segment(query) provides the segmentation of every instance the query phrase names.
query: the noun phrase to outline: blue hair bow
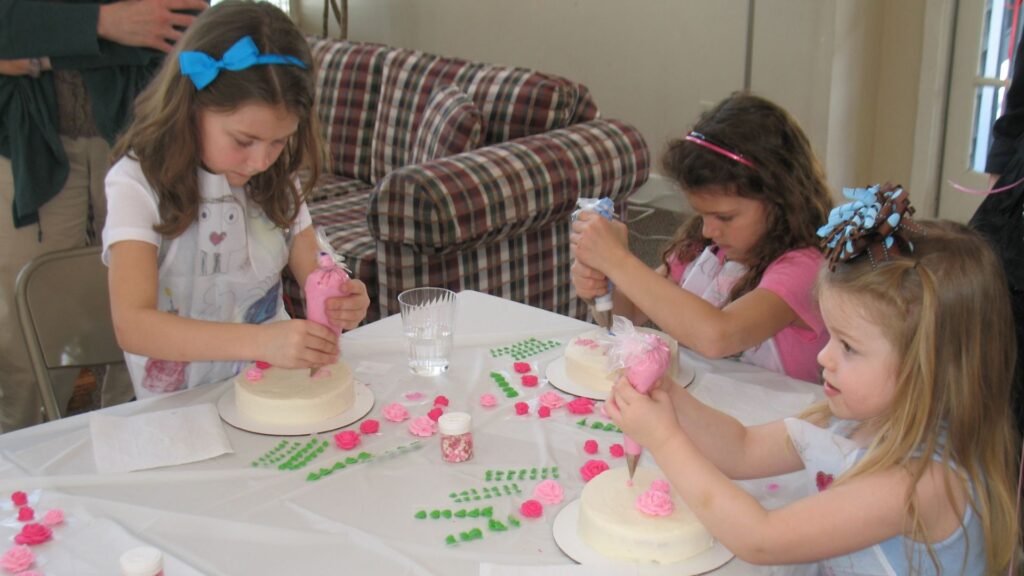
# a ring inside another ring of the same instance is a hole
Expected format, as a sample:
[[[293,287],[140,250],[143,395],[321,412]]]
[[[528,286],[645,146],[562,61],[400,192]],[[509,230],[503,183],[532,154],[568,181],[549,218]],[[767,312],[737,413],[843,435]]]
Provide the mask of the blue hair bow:
[[[828,223],[817,230],[817,235],[822,238],[830,269],[834,269],[837,263],[850,260],[866,252],[873,264],[889,258],[891,253],[900,254],[902,249],[912,251],[914,246],[907,236],[907,232],[922,233],[911,218],[915,210],[910,204],[908,195],[902,187],[888,185],[882,186],[877,185],[866,188],[845,188],[842,194],[852,201],[836,207],[830,212]]]
[[[240,71],[256,65],[277,64],[296,66],[303,69],[307,68],[306,64],[296,57],[292,56],[273,54],[260,54],[259,50],[251,36],[244,36],[228,49],[219,61],[205,53],[196,51],[187,51],[179,54],[179,64],[181,73],[191,79],[197,90],[201,90],[215,80],[222,70]]]

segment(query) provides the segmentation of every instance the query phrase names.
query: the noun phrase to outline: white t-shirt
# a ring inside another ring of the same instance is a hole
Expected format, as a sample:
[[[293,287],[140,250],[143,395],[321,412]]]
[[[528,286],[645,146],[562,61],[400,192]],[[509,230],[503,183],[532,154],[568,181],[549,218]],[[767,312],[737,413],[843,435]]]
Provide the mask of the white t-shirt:
[[[250,202],[242,188],[231,187],[225,177],[198,169],[201,203],[198,219],[181,235],[173,239],[162,236],[152,228],[160,222],[157,197],[147,181],[137,161],[124,157],[111,168],[105,179],[108,213],[103,235],[103,262],[109,263],[109,246],[121,241],[132,240],[150,243],[158,247],[158,310],[189,318],[213,321],[257,324],[288,318],[283,306],[281,272],[288,262],[292,239],[311,224],[308,208],[302,203],[297,217],[288,230],[279,229],[255,203]],[[126,352],[125,356],[137,397],[141,398],[220,381],[237,373],[241,363],[232,361],[214,362],[181,362],[149,358]]]

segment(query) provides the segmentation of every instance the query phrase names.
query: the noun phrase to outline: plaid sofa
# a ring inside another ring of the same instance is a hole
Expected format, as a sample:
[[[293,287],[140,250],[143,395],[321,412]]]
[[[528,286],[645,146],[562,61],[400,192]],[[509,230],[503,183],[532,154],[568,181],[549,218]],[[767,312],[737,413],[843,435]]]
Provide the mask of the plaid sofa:
[[[398,312],[397,294],[409,288],[428,286],[478,290],[575,317],[585,318],[586,308],[576,297],[570,281],[569,220],[578,197],[610,197],[619,204],[649,177],[649,153],[639,132],[623,122],[601,119],[586,87],[562,78],[527,70],[471,62],[373,44],[310,38],[317,69],[317,115],[332,160],[308,204],[315,225],[323,228],[333,247],[346,258],[354,276],[366,283],[372,300],[367,322]],[[300,291],[292,279],[285,284],[293,314],[303,316]]]

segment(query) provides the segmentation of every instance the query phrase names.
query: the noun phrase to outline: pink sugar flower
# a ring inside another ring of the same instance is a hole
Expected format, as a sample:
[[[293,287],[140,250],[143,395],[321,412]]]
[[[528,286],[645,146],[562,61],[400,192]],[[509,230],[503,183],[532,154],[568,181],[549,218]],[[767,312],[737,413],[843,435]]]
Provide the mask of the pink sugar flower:
[[[534,489],[533,497],[537,500],[547,505],[552,505],[560,503],[564,497],[564,492],[562,487],[557,481],[550,479],[541,481]]]
[[[396,403],[386,405],[382,410],[382,414],[384,418],[392,422],[401,422],[409,418],[409,412],[403,405]]]
[[[26,493],[22,491],[16,491],[11,495],[11,499],[14,505],[19,507],[24,506],[28,503],[28,498]]]
[[[335,442],[338,447],[343,450],[351,450],[360,444],[361,439],[359,433],[349,430],[348,430],[337,433],[334,437]]]
[[[245,375],[245,379],[248,381],[253,382],[261,380],[263,377],[263,370],[253,367],[246,370]]]
[[[598,475],[609,469],[608,464],[602,460],[598,459],[590,459],[580,469],[581,476],[586,483]]]
[[[589,454],[596,454],[598,450],[598,444],[595,440],[591,439],[586,441],[585,442],[583,448],[584,451]]]
[[[13,538],[17,544],[34,545],[43,543],[51,539],[52,535],[51,529],[41,524],[35,523],[29,523],[24,525],[20,533]]]
[[[666,493],[666,494],[670,492],[670,484],[666,480],[658,479],[651,482],[650,490],[653,490]]]
[[[529,405],[525,402],[517,402],[514,406],[517,415],[524,415],[528,414],[529,410]]]
[[[652,488],[640,494],[636,501],[636,508],[643,513],[650,516],[669,516],[674,510],[674,504],[669,493],[656,490]]]
[[[65,517],[63,511],[60,509],[51,509],[46,512],[42,518],[41,523],[50,527],[58,525],[64,522]]]
[[[571,401],[567,404],[567,408],[570,413],[577,415],[583,415],[592,413],[594,408],[594,401],[588,398],[579,397]]]
[[[0,558],[0,565],[5,570],[9,572],[16,573],[22,572],[31,566],[35,560],[34,554],[28,546],[22,545],[11,547]]]
[[[493,394],[485,393],[480,396],[479,402],[482,407],[489,408],[493,407],[497,405],[497,398]]]
[[[537,375],[530,374],[526,374],[521,377],[521,382],[522,386],[527,387],[536,387],[539,382]]]
[[[416,391],[404,393],[404,397],[408,400],[413,401],[417,401],[423,398],[424,394],[420,392]]]
[[[620,458],[624,456],[624,448],[622,444],[615,443],[617,444],[613,444],[609,447],[609,451],[612,457],[616,458]]]
[[[516,373],[523,374],[530,372],[532,369],[531,364],[527,362],[515,362],[513,365],[514,370]]]
[[[551,411],[549,407],[545,406],[540,406],[538,410],[538,417],[544,419],[542,418],[547,418],[551,416]]]
[[[369,419],[362,421],[359,427],[361,434],[374,434],[378,432],[380,427],[380,422],[375,419]]]
[[[524,517],[531,518],[539,518],[543,512],[543,506],[536,500],[531,499],[524,502],[523,503],[520,508],[520,512]]]
[[[420,416],[412,420],[409,425],[409,431],[412,435],[420,437],[428,437],[434,435],[437,431],[437,423],[425,416]]]
[[[443,414],[443,408],[436,406],[428,412],[427,416],[436,423]]]
[[[256,361],[255,363],[255,367],[260,370],[264,370],[268,369],[272,366],[270,363],[263,361]]]
[[[33,520],[35,516],[33,508],[29,506],[25,506],[18,509],[18,521],[23,522],[27,522]]]
[[[445,407],[449,406],[449,399],[443,395],[439,395],[435,397],[433,404],[436,408],[436,406],[441,406]]]
[[[551,409],[556,409],[561,407],[566,404],[565,399],[557,393],[548,391],[539,397],[539,401],[541,405],[549,407]]]

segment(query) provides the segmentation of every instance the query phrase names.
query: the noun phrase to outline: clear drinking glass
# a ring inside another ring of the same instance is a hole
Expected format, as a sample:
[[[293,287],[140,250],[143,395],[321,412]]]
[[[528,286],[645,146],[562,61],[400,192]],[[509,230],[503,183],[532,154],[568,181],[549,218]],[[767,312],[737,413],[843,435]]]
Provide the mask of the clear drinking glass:
[[[409,350],[409,366],[413,374],[424,376],[435,376],[445,372],[448,368],[455,321],[455,292],[442,288],[425,287],[404,291],[398,297],[405,336],[408,340]]]

